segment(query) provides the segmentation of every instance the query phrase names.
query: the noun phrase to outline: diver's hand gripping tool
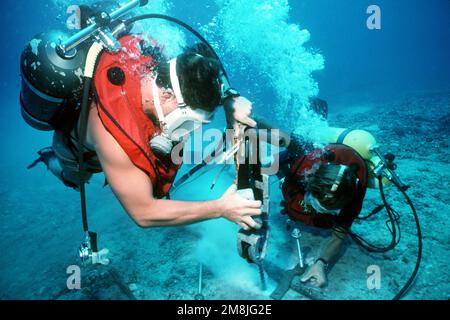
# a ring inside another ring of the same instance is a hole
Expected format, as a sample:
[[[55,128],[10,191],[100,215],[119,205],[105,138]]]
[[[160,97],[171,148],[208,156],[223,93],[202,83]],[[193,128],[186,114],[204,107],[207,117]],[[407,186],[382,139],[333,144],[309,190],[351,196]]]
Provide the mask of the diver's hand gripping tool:
[[[267,200],[265,204],[263,199],[262,213],[262,217],[254,218],[255,222],[262,226],[259,230],[252,229],[248,230],[240,229],[237,238],[237,246],[239,255],[250,263],[260,264],[265,259],[269,232],[267,225],[267,221],[268,209],[268,189],[267,192]],[[237,191],[237,193],[246,199],[251,200],[255,199],[252,189],[242,189]]]
[[[262,204],[260,217],[254,218],[257,223],[261,226],[259,229],[245,230],[241,229],[238,233],[237,242],[238,254],[250,263],[254,263],[258,265],[262,289],[266,290],[265,278],[263,266],[263,262],[266,256],[267,242],[269,235],[268,219],[269,209],[269,176],[261,173],[261,166],[260,141],[257,133],[250,132],[250,134],[255,134],[256,140],[249,137],[244,137],[240,146],[241,156],[243,153],[245,160],[244,164],[237,161],[236,165],[237,169],[237,179],[238,192],[245,198],[249,199],[260,200]],[[256,155],[256,160],[249,155]]]

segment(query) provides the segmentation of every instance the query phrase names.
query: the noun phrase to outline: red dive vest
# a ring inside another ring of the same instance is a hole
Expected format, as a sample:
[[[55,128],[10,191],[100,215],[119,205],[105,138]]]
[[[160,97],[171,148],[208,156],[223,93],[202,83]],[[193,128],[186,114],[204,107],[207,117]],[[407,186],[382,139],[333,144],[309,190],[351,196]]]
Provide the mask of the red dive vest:
[[[358,216],[362,208],[362,205],[367,187],[368,174],[367,167],[363,158],[353,149],[342,144],[329,144],[323,150],[317,149],[295,161],[291,167],[290,172],[286,177],[282,187],[286,212],[291,219],[301,221],[306,224],[324,228],[328,228],[332,227],[332,220],[349,228],[354,218]],[[312,207],[305,205],[303,201],[305,193],[305,174],[314,167],[323,163],[331,163],[347,165],[356,164],[358,169],[356,173],[359,180],[357,191],[354,198],[349,205],[343,208],[337,217],[329,214],[317,214]],[[332,160],[329,159],[332,154]]]
[[[139,168],[147,174],[152,183],[155,197],[160,198],[167,194],[172,184],[179,166],[174,164],[170,161],[163,161],[156,157],[150,148],[149,141],[156,134],[160,132],[160,128],[153,123],[144,112],[142,107],[141,84],[142,77],[152,71],[156,64],[152,57],[142,55],[139,42],[144,38],[136,36],[126,35],[119,40],[122,46],[120,53],[103,53],[97,65],[94,81],[96,90],[98,114],[104,126],[120,145],[135,166]],[[116,74],[116,80],[111,82],[111,74]]]

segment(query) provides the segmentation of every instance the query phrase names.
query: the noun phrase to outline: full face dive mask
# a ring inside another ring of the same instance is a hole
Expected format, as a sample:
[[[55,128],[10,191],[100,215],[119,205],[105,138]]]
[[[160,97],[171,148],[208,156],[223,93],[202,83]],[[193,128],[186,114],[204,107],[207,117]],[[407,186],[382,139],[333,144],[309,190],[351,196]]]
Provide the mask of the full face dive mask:
[[[324,207],[317,198],[313,196],[310,192],[306,192],[305,195],[304,199],[305,203],[311,206],[318,213],[325,213],[330,214],[337,215],[340,213],[341,209],[332,210]]]
[[[309,192],[308,191],[305,195],[304,199],[305,203],[306,203],[313,207],[316,212],[321,213],[325,213],[330,214],[337,215],[340,213],[341,209],[339,208],[335,209],[331,209],[327,208],[315,197]],[[347,167],[343,165],[340,165],[339,173],[330,190],[331,194],[337,191],[345,172],[347,169]],[[356,183],[358,183],[358,179],[356,179]]]
[[[214,113],[199,109],[193,109],[185,103],[181,91],[179,81],[176,70],[177,59],[170,60],[170,77],[172,88],[178,104],[177,108],[166,116],[164,115],[159,98],[159,92],[156,83],[156,78],[153,80],[152,87],[154,99],[154,103],[162,132],[154,136],[150,141],[150,146],[155,155],[165,158],[170,155],[174,145],[180,142],[193,131],[201,127],[205,123],[210,123]]]

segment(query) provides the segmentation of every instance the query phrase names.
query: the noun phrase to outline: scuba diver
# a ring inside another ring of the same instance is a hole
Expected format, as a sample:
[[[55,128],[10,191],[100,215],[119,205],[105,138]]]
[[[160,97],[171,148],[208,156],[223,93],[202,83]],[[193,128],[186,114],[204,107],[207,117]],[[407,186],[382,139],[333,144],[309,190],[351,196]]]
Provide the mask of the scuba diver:
[[[416,225],[418,250],[416,262],[410,277],[394,297],[394,300],[401,299],[412,286],[419,270],[422,256],[422,234],[418,215],[412,202],[406,192],[410,187],[403,183],[396,172],[397,166],[394,155],[390,153],[383,155],[373,135],[363,130],[328,127],[322,130],[317,142],[325,146],[321,148],[314,148],[301,137],[293,133],[289,136],[290,143],[284,142],[286,150],[281,153],[279,159],[280,170],[278,177],[282,179],[282,190],[284,201],[280,204],[285,208],[281,211],[289,216],[287,227],[297,244],[299,263],[294,269],[286,271],[272,297],[280,299],[288,289],[293,276],[299,274],[302,283],[320,287],[325,286],[327,282],[327,272],[332,264],[336,263],[346,237],[350,236],[355,243],[368,252],[383,253],[395,249],[401,239],[400,214],[387,202],[384,190],[385,185],[393,186],[402,194],[411,210]],[[371,243],[353,231],[351,227],[356,219],[363,221],[372,217],[383,209],[387,212],[386,226],[391,236],[390,244],[384,245]],[[331,236],[318,251],[313,264],[305,268],[299,239],[301,235],[299,228],[300,223],[332,230]],[[360,216],[367,188],[378,188],[382,202],[368,214]],[[312,298],[318,297],[307,287],[297,286],[298,291]],[[269,127],[265,123],[258,120],[258,126]],[[315,108],[324,109],[316,103]]]
[[[288,215],[291,220],[300,222],[311,226],[333,230],[331,234],[317,254],[316,260],[302,276],[301,280],[318,287],[324,286],[327,282],[326,274],[330,264],[335,263],[341,251],[347,231],[360,213],[367,187],[368,169],[364,160],[354,149],[343,144],[330,144],[321,149],[316,149],[299,157],[294,158],[284,155],[284,160],[280,159],[281,165],[286,174],[282,187],[284,212]]]
[[[48,118],[54,134],[52,147],[41,150],[39,159],[29,166],[33,167],[41,161],[66,185],[77,189],[91,178],[92,174],[103,171],[107,181],[120,203],[133,220],[141,227],[150,227],[183,225],[210,219],[224,217],[246,229],[259,227],[252,217],[261,214],[261,202],[245,199],[236,193],[236,186],[232,185],[218,200],[201,202],[176,201],[162,198],[167,195],[180,165],[172,162],[171,155],[175,145],[183,142],[185,137],[204,123],[209,123],[220,104],[224,106],[229,127],[236,127],[239,123],[251,127],[257,124],[250,118],[252,103],[230,87],[219,60],[211,48],[202,43],[192,46],[176,57],[169,60],[155,41],[140,35],[125,33],[121,36],[102,41],[107,44],[117,41],[120,50],[103,50],[96,61],[92,93],[88,97],[89,102],[85,138],[81,145],[84,170],[80,174],[79,147],[78,143],[82,128],[80,110],[74,112],[74,108],[63,108]],[[32,111],[39,109],[36,105],[36,86],[42,87],[42,82],[34,81],[39,77],[54,78],[54,71],[45,74],[45,63],[34,63],[39,58],[32,41],[23,52],[21,65],[23,84],[21,96],[22,112],[26,121],[36,127],[42,125],[42,114]],[[38,53],[44,45],[45,49],[56,46],[45,39],[39,39]],[[104,27],[97,32],[100,39],[107,32]],[[102,13],[96,20],[98,25],[107,15]],[[138,4],[146,1],[132,1],[129,6]],[[74,100],[73,105],[79,105],[80,101]],[[49,96],[40,93],[40,98]],[[38,88],[45,92],[49,88]],[[47,104],[54,100],[48,98]],[[50,87],[55,84],[47,82]]]
[[[185,202],[157,199],[167,194],[173,181],[179,166],[172,163],[170,158],[173,144],[182,143],[183,137],[191,132],[201,123],[208,123],[219,104],[223,104],[227,112],[234,112],[233,120],[252,125],[253,120],[249,118],[252,105],[244,97],[232,96],[222,97],[218,63],[201,44],[187,50],[172,61],[155,61],[154,57],[143,55],[139,48],[140,40],[133,36],[126,36],[120,40],[127,53],[116,55],[105,54],[99,61],[95,78],[95,86],[98,95],[90,110],[87,133],[86,148],[95,152],[111,188],[125,209],[139,226],[148,227],[186,224],[222,216],[243,226],[253,227],[257,225],[250,216],[260,214],[260,203],[249,201],[238,197],[233,186],[218,201],[206,202]],[[157,64],[150,71],[148,63]],[[160,130],[166,130],[167,137],[160,134]],[[122,79],[128,79],[125,83],[117,84]],[[140,57],[136,65],[135,55]],[[187,104],[190,108],[182,107],[183,103]],[[134,74],[141,69],[143,74]]]
[[[286,149],[277,156],[279,171],[277,176],[280,180],[283,197],[281,213],[289,216],[287,228],[297,241],[299,257],[299,269],[295,268],[301,275],[301,281],[320,288],[327,284],[327,272],[332,264],[336,263],[342,250],[346,236],[350,235],[356,243],[373,252],[385,252],[394,248],[399,240],[398,218],[392,208],[386,203],[382,189],[382,185],[395,184],[403,193],[409,187],[403,184],[395,173],[396,166],[393,154],[381,155],[376,139],[368,131],[329,127],[322,130],[317,142],[324,147],[318,148],[306,139],[296,134],[281,133],[280,145]],[[393,238],[391,244],[385,248],[373,246],[351,231],[351,226],[356,219],[365,219],[381,211],[385,207],[388,212]],[[314,263],[307,268],[303,267],[303,259],[299,242],[301,224],[332,230],[331,235],[318,250]],[[381,187],[381,194],[384,205],[378,206],[366,217],[360,217],[367,188],[376,188]],[[313,98],[310,102],[311,109],[325,118],[327,113],[327,105],[325,101]],[[259,128],[269,129],[274,127],[263,119],[256,117]]]

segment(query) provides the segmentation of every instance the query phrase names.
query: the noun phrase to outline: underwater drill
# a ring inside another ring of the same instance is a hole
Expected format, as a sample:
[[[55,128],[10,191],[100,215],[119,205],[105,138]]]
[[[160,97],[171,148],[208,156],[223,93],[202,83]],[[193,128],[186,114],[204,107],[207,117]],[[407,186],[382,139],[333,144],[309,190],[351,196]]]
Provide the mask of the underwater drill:
[[[260,200],[262,204],[261,209],[262,213],[260,217],[254,219],[260,227],[257,231],[253,229],[247,230],[242,229],[238,231],[237,241],[238,254],[249,263],[255,263],[258,267],[262,290],[266,290],[266,285],[264,269],[264,261],[266,254],[269,235],[269,225],[270,199],[269,195],[270,189],[269,180],[269,176],[261,172],[262,164],[261,165],[260,142],[259,135],[254,134],[255,140],[248,137],[244,138],[237,156],[244,154],[245,163],[240,163],[236,160],[237,172],[236,182],[239,194],[243,197],[250,200]],[[251,159],[250,153],[254,151],[255,159]]]

